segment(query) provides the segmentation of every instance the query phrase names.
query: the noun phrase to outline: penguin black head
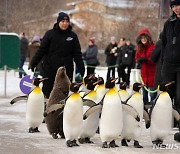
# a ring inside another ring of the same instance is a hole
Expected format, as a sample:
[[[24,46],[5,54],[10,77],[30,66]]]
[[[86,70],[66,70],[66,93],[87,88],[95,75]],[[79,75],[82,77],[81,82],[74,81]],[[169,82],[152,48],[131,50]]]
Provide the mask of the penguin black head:
[[[121,82],[119,86],[120,89],[125,90],[126,90],[127,86],[126,82]]]
[[[86,88],[89,90],[94,90],[95,86],[99,83],[96,81],[97,82],[93,81],[90,81],[86,84]]]
[[[175,82],[173,81],[169,82],[164,82],[160,84],[159,85],[159,90],[165,92],[163,91],[167,91],[167,88]]]
[[[143,87],[145,86],[140,83],[137,82],[133,84],[133,89],[135,92],[139,92],[139,90]]]
[[[98,76],[97,82],[98,80],[98,85],[103,85],[104,83],[104,79],[103,78]]]
[[[33,81],[33,85],[38,86],[39,86],[40,83],[45,80],[49,78],[35,78]]]
[[[86,76],[84,79],[85,86],[89,81],[93,80],[94,77],[95,79],[95,74],[93,74]]]
[[[110,79],[106,81],[105,86],[105,88],[110,88],[108,89],[115,87],[115,82],[117,79],[118,78],[111,77]]]
[[[73,82],[75,83],[71,83],[70,87],[70,91],[73,92],[78,92],[79,88],[82,84],[83,83],[79,83]]]

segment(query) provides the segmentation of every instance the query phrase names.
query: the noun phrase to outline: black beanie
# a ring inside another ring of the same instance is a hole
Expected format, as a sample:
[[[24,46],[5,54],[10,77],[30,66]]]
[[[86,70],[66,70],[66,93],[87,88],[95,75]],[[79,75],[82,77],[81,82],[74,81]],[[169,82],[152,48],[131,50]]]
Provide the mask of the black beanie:
[[[170,7],[172,8],[173,5],[180,5],[180,0],[170,0]]]
[[[57,19],[57,23],[58,23],[63,20],[67,20],[70,21],[70,19],[68,15],[69,14],[63,13],[65,12],[60,12],[58,15]]]

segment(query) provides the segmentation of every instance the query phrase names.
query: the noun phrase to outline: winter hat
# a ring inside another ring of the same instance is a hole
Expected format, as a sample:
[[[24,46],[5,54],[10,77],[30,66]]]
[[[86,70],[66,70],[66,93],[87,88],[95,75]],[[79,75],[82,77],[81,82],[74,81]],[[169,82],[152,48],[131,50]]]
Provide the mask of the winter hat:
[[[151,35],[148,29],[146,28],[142,29],[141,29],[138,34],[139,36],[143,34],[145,34],[151,37]]]
[[[34,36],[32,40],[32,42],[40,42],[40,37],[38,36]]]
[[[113,35],[111,38],[111,41],[116,41],[116,39]]]
[[[63,13],[65,12],[60,12],[58,15],[57,19],[57,23],[58,23],[63,20],[67,20],[70,21],[70,19],[68,15],[69,14]]]
[[[173,5],[180,5],[180,0],[170,0],[170,7],[172,8]]]
[[[88,40],[91,41],[94,45],[95,41],[95,38],[93,37]]]

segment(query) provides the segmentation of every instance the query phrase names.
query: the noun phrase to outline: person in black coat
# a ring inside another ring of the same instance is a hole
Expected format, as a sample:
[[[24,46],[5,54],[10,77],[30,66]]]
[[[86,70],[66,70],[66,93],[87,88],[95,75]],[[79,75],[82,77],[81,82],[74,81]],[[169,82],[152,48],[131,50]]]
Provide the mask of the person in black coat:
[[[106,80],[107,80],[111,77],[115,77],[115,68],[117,57],[117,51],[116,53],[117,48],[117,44],[115,40],[115,37],[113,36],[112,35],[111,40],[110,45],[109,43],[105,50],[106,57],[106,61],[108,69],[107,74]]]
[[[130,41],[130,39],[127,39],[125,44],[120,48],[117,49],[119,49],[118,52],[118,62],[117,62],[119,66],[119,78],[121,78],[122,76],[122,81],[125,82],[126,82],[126,83],[129,88],[130,81],[130,77],[131,69],[134,67],[135,63],[135,53],[136,49],[135,45],[133,45]],[[127,73],[126,71],[127,68]]]
[[[96,44],[95,43],[95,38],[90,38],[88,42],[88,47],[87,49],[83,54],[84,57],[87,65],[87,76],[95,73],[95,69],[98,64],[99,66],[99,62],[97,58],[98,52],[98,48]]]
[[[161,73],[163,82],[175,81],[175,85],[174,83],[170,88],[169,86],[169,91],[168,91],[171,97],[174,101],[175,108],[177,109],[180,114],[180,0],[170,0],[170,6],[173,12],[172,16],[165,22],[162,34],[162,55],[161,59],[162,65],[162,71]]]
[[[152,62],[156,63],[156,68],[155,77],[154,86],[157,87],[158,87],[158,85],[162,82],[161,75],[161,64],[160,59],[161,55],[162,39],[162,31],[159,35],[159,39],[156,43],[154,48],[151,54],[150,59]]]
[[[52,29],[47,31],[42,39],[41,45],[35,55],[32,59],[30,63],[31,70],[34,71],[35,68],[41,60],[42,58],[43,60],[43,67],[42,65],[43,73],[43,77],[47,77],[48,79],[43,82],[43,86],[42,89],[44,94],[46,98],[49,98],[50,93],[53,87],[55,76],[57,71],[60,66],[65,66],[67,75],[72,82],[73,77],[73,73],[74,69],[73,62],[74,61],[80,72],[82,78],[84,75],[85,69],[82,57],[82,54],[80,45],[79,40],[75,32],[72,31],[72,27],[70,25],[70,20],[69,16],[65,13],[64,12],[60,12],[57,18],[57,23],[55,23],[53,28]]]
[[[19,78],[22,78],[23,74],[25,77],[26,73],[23,68],[24,64],[26,60],[26,58],[28,47],[29,42],[25,35],[24,31],[23,33],[20,34],[20,56],[19,71]]]

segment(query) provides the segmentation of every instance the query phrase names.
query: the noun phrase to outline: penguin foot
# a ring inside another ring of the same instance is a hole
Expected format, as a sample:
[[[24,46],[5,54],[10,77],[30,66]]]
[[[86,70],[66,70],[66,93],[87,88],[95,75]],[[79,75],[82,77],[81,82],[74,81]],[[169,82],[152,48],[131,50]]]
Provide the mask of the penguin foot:
[[[65,136],[63,131],[58,133],[60,134],[58,135],[60,135],[62,139],[65,139]]]
[[[35,128],[34,130],[31,126],[29,129],[29,133],[35,133]]]
[[[108,148],[107,142],[103,142],[102,147],[103,148]]]
[[[74,143],[72,141],[68,140],[67,139],[66,144],[68,147],[73,147],[74,145]]]
[[[86,137],[85,139],[85,143],[93,143],[95,142],[91,141],[89,137]]]
[[[85,138],[79,138],[78,140],[80,144],[84,144],[85,142]]]
[[[35,128],[34,129],[35,132],[41,132],[37,129],[39,128],[37,127]]]
[[[109,148],[113,147],[111,148],[119,147],[115,142],[115,140],[114,140],[110,142],[109,147]]]
[[[138,141],[134,140],[134,147],[137,148],[142,148],[144,147],[140,145]]]
[[[73,146],[79,146],[76,142],[76,140],[73,140],[72,142]]]
[[[152,143],[157,145],[157,146],[162,144],[164,142],[162,140],[158,139],[153,141],[152,142]]]
[[[166,148],[166,145],[164,145],[162,140],[160,139],[158,139],[151,142],[156,145],[158,147],[162,148]]]
[[[178,132],[174,134],[174,140],[180,142],[180,132]]]
[[[52,133],[52,137],[55,139],[57,139],[58,138],[57,133]]]
[[[127,141],[126,143],[126,139],[122,139],[121,141],[121,145],[124,146],[128,146]]]

